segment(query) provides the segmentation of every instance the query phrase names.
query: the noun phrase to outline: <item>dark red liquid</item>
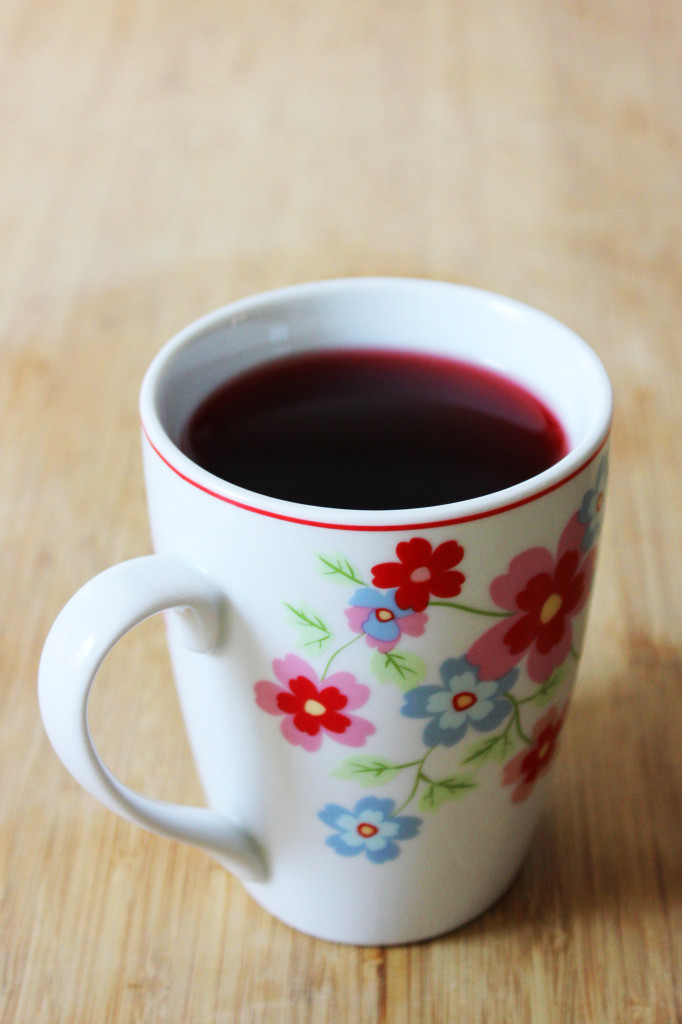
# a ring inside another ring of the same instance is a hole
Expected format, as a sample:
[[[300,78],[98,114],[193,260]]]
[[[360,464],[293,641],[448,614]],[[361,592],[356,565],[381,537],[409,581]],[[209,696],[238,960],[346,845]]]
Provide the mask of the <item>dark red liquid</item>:
[[[350,350],[305,353],[265,363],[224,384],[206,398],[194,412],[181,439],[181,449],[196,463],[223,479],[259,493],[306,504],[348,509],[397,509],[441,504],[492,493],[532,477],[558,461],[568,451],[565,433],[554,415],[527,390],[490,370],[437,356],[390,350]]]

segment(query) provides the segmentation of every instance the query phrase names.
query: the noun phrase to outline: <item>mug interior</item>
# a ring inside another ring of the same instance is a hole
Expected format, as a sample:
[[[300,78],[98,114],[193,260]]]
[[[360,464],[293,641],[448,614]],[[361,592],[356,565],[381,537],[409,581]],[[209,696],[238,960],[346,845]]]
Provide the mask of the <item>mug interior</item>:
[[[289,354],[327,348],[380,348],[440,355],[486,367],[525,387],[553,411],[563,426],[570,447],[566,456],[541,474],[501,492],[457,503],[463,515],[535,493],[574,473],[595,454],[608,432],[612,407],[611,389],[604,367],[590,347],[572,331],[550,317],[521,303],[473,288],[441,282],[388,278],[358,278],[289,287],[231,304],[187,327],[166,345],[151,364],[141,391],[141,419],[149,442],[176,471],[223,498],[259,508],[296,507],[294,503],[249,492],[216,477],[192,463],[178,448],[183,428],[200,402],[223,382],[256,365]],[[390,515],[391,510],[363,514],[373,520]],[[364,513],[339,509],[343,521]],[[399,518],[409,518],[410,510],[393,510]]]

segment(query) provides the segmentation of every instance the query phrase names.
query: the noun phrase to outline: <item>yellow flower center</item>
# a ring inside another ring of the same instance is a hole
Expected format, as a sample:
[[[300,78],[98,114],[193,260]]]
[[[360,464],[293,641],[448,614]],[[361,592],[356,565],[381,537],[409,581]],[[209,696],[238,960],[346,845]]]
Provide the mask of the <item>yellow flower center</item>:
[[[381,608],[376,610],[376,618],[381,622],[387,622],[392,620],[395,618],[394,613],[389,609],[385,608]]]
[[[553,593],[545,602],[540,613],[540,620],[543,625],[548,623],[559,611],[563,603],[563,598],[558,593]]]
[[[377,827],[367,822],[361,822],[357,827],[357,832],[364,838],[369,838],[377,834],[379,830]]]
[[[306,701],[304,705],[304,712],[309,715],[315,717],[323,715],[327,709],[321,702],[311,698]]]
[[[538,751],[538,760],[544,761],[547,757],[550,751],[552,745],[550,740],[546,740],[543,744]]]
[[[460,692],[452,697],[452,702],[453,708],[457,711],[462,711],[466,710],[475,704],[477,701],[475,694],[468,692]]]

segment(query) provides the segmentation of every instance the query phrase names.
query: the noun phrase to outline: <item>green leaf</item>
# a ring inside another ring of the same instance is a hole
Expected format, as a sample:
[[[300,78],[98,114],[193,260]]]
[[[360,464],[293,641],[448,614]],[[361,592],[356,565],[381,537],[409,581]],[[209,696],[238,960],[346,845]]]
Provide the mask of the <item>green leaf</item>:
[[[327,558],[323,556],[318,556],[320,564],[320,570],[324,575],[336,578],[337,582],[349,582],[357,586],[364,586],[365,584],[349,561],[340,555],[336,554],[333,558]]]
[[[514,742],[507,731],[500,734],[482,739],[471,747],[467,755],[461,763],[479,766],[491,761],[501,763],[509,756],[514,748]]]
[[[369,755],[357,755],[345,759],[338,768],[331,773],[335,777],[342,779],[353,779],[363,786],[384,785],[390,782],[400,771],[402,767],[390,761]]]
[[[418,686],[424,679],[426,675],[426,665],[421,658],[410,652],[401,652],[395,649],[385,654],[376,650],[370,661],[370,668],[380,682],[396,684],[403,693]]]
[[[289,618],[299,634],[299,641],[305,649],[312,649],[319,653],[327,647],[332,638],[333,634],[319,615],[307,606],[303,605],[297,608],[285,602],[285,606],[289,613]]]
[[[419,809],[426,812],[435,811],[445,802],[463,799],[471,790],[476,788],[477,784],[471,775],[459,775],[441,780],[427,780],[428,784],[421,796],[419,803]]]

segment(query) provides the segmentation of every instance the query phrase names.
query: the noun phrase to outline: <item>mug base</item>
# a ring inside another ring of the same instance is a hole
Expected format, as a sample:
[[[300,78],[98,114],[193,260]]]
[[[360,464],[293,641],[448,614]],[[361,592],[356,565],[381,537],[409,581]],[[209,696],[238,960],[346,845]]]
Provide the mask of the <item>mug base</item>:
[[[357,929],[357,922],[339,921],[334,924],[322,921],[319,914],[303,916],[293,917],[274,908],[273,904],[262,890],[266,887],[255,883],[243,886],[258,905],[276,919],[291,928],[316,939],[335,944],[365,947],[385,947],[407,945],[433,940],[465,927],[492,909],[512,888],[520,871],[521,865],[516,865],[513,872],[506,876],[503,883],[476,900],[464,901],[456,910],[431,921],[407,922],[403,919],[392,922],[364,922],[363,930]]]

